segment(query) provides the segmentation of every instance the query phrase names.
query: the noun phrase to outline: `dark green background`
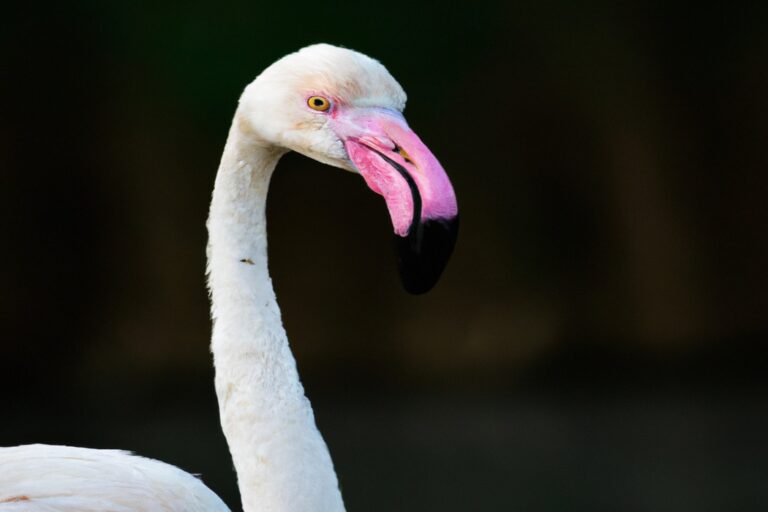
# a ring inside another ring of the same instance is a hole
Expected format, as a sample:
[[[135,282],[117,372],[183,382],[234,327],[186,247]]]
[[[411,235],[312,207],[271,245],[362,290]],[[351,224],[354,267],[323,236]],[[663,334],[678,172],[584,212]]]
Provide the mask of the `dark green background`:
[[[768,346],[768,234],[768,12],[758,4],[708,6],[701,2],[545,2],[445,3],[194,2],[176,5],[140,2],[32,2],[4,7],[0,23],[0,316],[0,445],[42,442],[131,449],[196,472],[233,507],[239,507],[233,471],[218,423],[207,342],[209,327],[204,276],[205,217],[214,175],[239,93],[265,66],[287,53],[317,41],[344,45],[380,59],[410,94],[405,116],[451,174],[459,200],[463,225],[455,255],[438,287],[426,297],[408,297],[398,285],[390,244],[391,227],[382,200],[367,190],[361,179],[291,154],[283,159],[274,178],[269,207],[271,270],[300,371],[335,460],[349,510],[685,511],[764,510],[768,504]]]

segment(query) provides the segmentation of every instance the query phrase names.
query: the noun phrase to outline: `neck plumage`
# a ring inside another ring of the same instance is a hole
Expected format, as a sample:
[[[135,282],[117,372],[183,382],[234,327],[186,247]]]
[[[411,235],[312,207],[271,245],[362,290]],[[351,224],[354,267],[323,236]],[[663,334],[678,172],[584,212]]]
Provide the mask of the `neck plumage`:
[[[217,175],[207,227],[209,232],[208,269],[213,321],[212,349],[216,371],[215,382],[222,426],[236,469],[244,512],[335,512],[345,510],[329,452],[315,424],[313,412],[301,384],[280,315],[268,270],[265,206],[271,174],[284,151],[259,141],[236,113]]]

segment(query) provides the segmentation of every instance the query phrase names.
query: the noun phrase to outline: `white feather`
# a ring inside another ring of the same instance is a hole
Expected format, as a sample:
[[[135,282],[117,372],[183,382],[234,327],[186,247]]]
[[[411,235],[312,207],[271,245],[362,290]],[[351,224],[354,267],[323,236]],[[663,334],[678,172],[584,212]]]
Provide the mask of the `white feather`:
[[[171,465],[118,450],[104,450],[37,444],[0,449],[0,511],[49,512],[131,512],[137,510],[179,512],[228,511],[227,506],[197,478]]]

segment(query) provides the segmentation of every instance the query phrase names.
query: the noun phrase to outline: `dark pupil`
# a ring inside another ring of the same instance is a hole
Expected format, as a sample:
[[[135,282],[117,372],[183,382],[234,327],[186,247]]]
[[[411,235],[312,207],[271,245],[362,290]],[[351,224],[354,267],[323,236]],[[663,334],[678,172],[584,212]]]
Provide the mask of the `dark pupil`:
[[[314,101],[314,105],[319,107],[323,105],[324,103],[325,102],[321,99],[315,99]]]

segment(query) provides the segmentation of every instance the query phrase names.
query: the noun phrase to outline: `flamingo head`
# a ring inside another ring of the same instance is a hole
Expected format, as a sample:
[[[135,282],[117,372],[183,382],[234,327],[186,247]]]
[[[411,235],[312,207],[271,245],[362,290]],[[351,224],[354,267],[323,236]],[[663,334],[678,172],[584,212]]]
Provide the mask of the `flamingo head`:
[[[418,136],[411,130],[402,114],[406,100],[405,92],[381,63],[358,52],[325,44],[306,47],[275,62],[247,87],[240,101],[239,110],[258,140],[289,150],[293,150],[321,162],[360,174],[370,189],[384,198],[392,221],[395,237],[400,274],[406,291],[417,294],[430,290],[440,277],[454,247],[458,228],[458,210],[454,190],[442,166]]]

